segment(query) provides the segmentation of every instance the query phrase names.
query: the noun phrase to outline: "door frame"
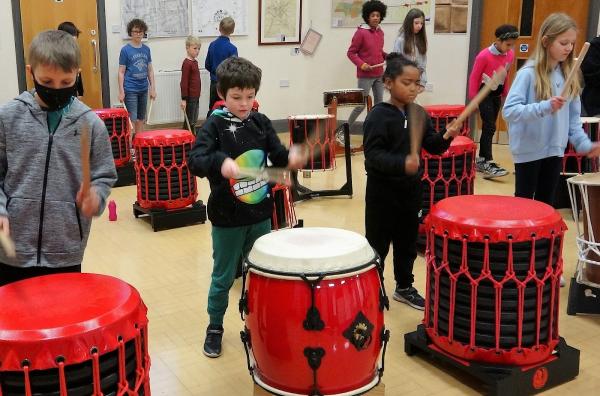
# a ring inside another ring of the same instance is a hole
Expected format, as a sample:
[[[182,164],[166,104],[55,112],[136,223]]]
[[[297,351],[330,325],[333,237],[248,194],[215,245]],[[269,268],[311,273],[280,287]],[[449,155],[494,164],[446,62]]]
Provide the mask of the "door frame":
[[[97,8],[100,60],[102,100],[103,107],[110,108],[110,88],[108,72],[109,71],[108,64],[107,38],[105,6],[105,0],[96,0]],[[25,66],[25,50],[23,44],[22,21],[21,17],[20,0],[11,0],[12,8],[13,26],[15,42],[16,61],[18,84],[19,93],[27,90]]]
[[[471,5],[472,8],[470,30],[469,49],[468,76],[470,75],[473,65],[475,59],[480,50],[479,45],[481,38],[481,33],[483,13],[483,4],[484,0],[472,0]],[[588,26],[586,34],[586,42],[599,35],[597,31],[598,27],[600,10],[600,1],[590,0],[588,14]],[[468,101],[468,87],[465,88],[465,100]]]

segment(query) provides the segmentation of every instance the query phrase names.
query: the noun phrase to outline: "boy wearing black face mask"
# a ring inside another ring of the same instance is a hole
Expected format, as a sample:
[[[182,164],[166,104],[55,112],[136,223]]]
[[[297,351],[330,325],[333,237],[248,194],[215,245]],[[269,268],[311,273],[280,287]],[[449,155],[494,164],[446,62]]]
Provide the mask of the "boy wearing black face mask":
[[[81,264],[91,225],[91,217],[101,215],[111,187],[116,180],[116,173],[105,126],[95,113],[75,97],[76,80],[80,62],[80,53],[77,44],[68,33],[61,31],[46,31],[37,35],[32,42],[29,51],[27,70],[34,82],[35,90],[24,93],[0,108],[0,232],[13,237],[16,247],[16,257],[10,257],[0,248],[0,285],[39,275],[64,272],[81,272]],[[91,185],[89,189],[82,189],[81,132],[85,125],[89,132],[90,173]]]

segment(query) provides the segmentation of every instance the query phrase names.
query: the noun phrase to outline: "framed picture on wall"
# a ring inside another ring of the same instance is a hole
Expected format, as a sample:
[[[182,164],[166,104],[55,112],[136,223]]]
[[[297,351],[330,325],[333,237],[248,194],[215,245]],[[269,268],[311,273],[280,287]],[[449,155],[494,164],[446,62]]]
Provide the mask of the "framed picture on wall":
[[[302,0],[259,0],[259,32],[258,45],[273,45],[300,44],[301,40],[302,4]]]

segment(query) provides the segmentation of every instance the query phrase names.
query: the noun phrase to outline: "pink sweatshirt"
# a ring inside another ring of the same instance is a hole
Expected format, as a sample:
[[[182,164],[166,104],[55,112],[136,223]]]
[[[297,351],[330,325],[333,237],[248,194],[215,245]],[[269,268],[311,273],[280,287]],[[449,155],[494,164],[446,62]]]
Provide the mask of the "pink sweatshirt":
[[[504,66],[508,72],[514,59],[514,52],[511,50],[504,54],[500,53],[493,44],[491,46],[482,50],[477,56],[474,63],[473,68],[469,77],[469,88],[468,95],[471,100],[477,94],[482,83],[487,82],[493,75],[495,71],[502,66]],[[509,90],[510,81],[509,82],[508,74],[503,84],[502,97],[506,97]]]
[[[384,40],[384,32],[379,26],[374,29],[367,24],[363,24],[358,27],[353,37],[351,44],[347,52],[348,57],[357,67],[357,78],[374,78],[381,77],[384,71],[383,66],[378,67],[368,71],[361,70],[360,66],[365,63],[372,65],[383,63],[385,58],[386,54],[383,50]]]

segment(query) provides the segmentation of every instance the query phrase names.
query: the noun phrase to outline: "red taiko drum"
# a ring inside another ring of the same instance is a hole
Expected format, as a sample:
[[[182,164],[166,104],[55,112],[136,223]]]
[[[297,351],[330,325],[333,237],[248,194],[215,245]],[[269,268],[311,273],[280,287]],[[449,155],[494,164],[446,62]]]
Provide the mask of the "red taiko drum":
[[[107,129],[109,138],[111,145],[114,161],[117,168],[125,166],[131,160],[130,143],[130,133],[129,114],[124,108],[110,108],[108,109],[96,109],[94,111],[104,123]]]
[[[142,208],[149,209],[180,209],[195,203],[198,194],[195,176],[188,170],[187,159],[195,139],[191,132],[184,130],[158,130],[138,133],[133,140],[133,144],[136,151],[136,159],[135,166],[137,186],[137,201]]]
[[[27,279],[0,287],[0,299],[2,306],[0,313],[0,395],[6,396],[27,395],[47,396],[132,395],[150,395],[148,341],[146,308],[135,288],[116,278],[104,275],[76,273],[51,275]]]
[[[335,139],[334,135],[335,123],[335,119],[333,115],[298,115],[288,117],[290,137],[290,144],[306,143],[309,151],[309,160],[302,169],[317,170],[329,170],[335,168]]]
[[[560,278],[563,269],[562,246],[566,226],[560,214],[551,206],[534,200],[505,196],[479,195],[467,195],[444,199],[436,204],[425,221],[427,236],[426,260],[427,264],[425,328],[433,343],[440,349],[460,359],[498,364],[526,366],[541,362],[549,358],[559,342],[558,326],[559,310]]]
[[[384,327],[383,309],[389,305],[381,279],[378,258],[363,236],[350,231],[327,228],[298,228],[279,231],[263,236],[256,241],[244,265],[244,284],[240,310],[245,317],[245,330],[241,335],[247,352],[249,369],[256,383],[267,390],[282,395],[354,395],[363,393],[376,386],[382,373],[385,348],[390,333]]]
[[[466,106],[462,105],[453,105],[442,104],[438,105],[433,105],[423,106],[431,118],[435,129],[439,132],[445,130],[447,125],[459,116]],[[470,136],[470,130],[468,118],[463,124],[460,135],[465,136]]]

